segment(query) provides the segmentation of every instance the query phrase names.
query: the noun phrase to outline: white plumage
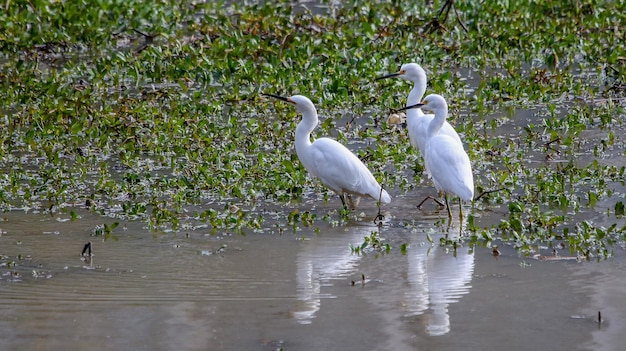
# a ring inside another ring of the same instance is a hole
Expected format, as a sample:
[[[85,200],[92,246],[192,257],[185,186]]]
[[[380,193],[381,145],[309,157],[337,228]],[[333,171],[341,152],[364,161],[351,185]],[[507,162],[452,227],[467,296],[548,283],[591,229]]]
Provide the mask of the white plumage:
[[[388,193],[382,188],[369,170],[361,160],[343,145],[335,140],[328,138],[320,138],[311,143],[310,135],[318,123],[318,117],[316,109],[311,100],[304,96],[300,95],[285,97],[269,94],[262,94],[288,102],[294,105],[297,111],[302,114],[302,121],[297,125],[295,136],[295,143],[297,156],[311,176],[319,178],[322,183],[340,196],[342,203],[346,208],[345,195],[368,196],[384,204],[390,203],[391,199]]]
[[[420,107],[432,111],[434,115],[426,130],[425,150],[423,155],[429,172],[437,190],[444,193],[444,197],[450,219],[452,216],[447,201],[447,194],[458,196],[460,200],[469,201],[473,199],[474,191],[474,186],[472,170],[470,160],[461,143],[451,136],[440,132],[448,115],[448,106],[444,98],[437,94],[430,94],[421,103],[408,107],[409,110]],[[462,208],[460,214],[462,220]]]

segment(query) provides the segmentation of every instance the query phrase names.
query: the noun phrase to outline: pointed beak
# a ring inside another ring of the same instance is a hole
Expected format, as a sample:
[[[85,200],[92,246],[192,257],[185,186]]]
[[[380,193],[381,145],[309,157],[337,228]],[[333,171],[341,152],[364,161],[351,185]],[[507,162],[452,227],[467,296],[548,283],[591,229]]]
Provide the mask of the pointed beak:
[[[296,103],[289,98],[290,97],[285,97],[273,94],[261,93],[260,93],[261,95],[275,98],[289,103],[295,104]]]
[[[416,104],[408,106],[398,109],[397,109],[393,111],[398,112],[411,109],[418,108],[419,108],[426,105],[425,103],[420,103]]]
[[[398,71],[400,72],[393,73],[378,77],[375,79],[376,81],[389,78],[401,76],[402,75],[406,73],[403,71]]]

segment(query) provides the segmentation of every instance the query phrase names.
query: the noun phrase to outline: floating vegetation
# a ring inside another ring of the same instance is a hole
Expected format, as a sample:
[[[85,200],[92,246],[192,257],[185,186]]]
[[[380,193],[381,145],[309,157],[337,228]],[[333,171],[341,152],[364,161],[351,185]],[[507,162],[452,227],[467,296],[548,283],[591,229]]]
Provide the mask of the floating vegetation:
[[[356,246],[350,245],[351,252],[354,254],[364,254],[368,253],[373,252],[377,254],[387,254],[391,251],[392,247],[389,243],[385,243],[383,238],[381,238],[378,231],[372,231],[369,236],[365,236],[362,244]],[[401,251],[404,252],[406,251],[406,246],[404,243],[401,247]]]
[[[293,5],[290,1],[232,4],[217,2],[119,2],[100,0],[93,2],[8,1],[0,13],[0,128],[0,209],[42,213],[66,213],[75,221],[82,209],[102,215],[104,221],[142,221],[153,231],[170,232],[207,224],[213,232],[282,232],[284,228],[317,227],[322,221],[334,226],[369,217],[313,205],[328,202],[333,194],[308,177],[292,146],[298,116],[289,108],[257,98],[268,86],[278,93],[310,95],[323,117],[316,136],[329,135],[352,149],[393,196],[420,187],[423,164],[417,152],[410,147],[406,130],[392,125],[386,119],[391,108],[402,106],[409,87],[402,81],[373,82],[383,72],[396,71],[403,62],[419,62],[429,73],[428,93],[441,93],[450,103],[450,121],[462,136],[475,172],[476,193],[503,188],[478,200],[468,217],[466,241],[507,241],[529,254],[538,242],[565,242],[573,253],[604,259],[626,240],[623,199],[625,165],[626,47],[626,3],[622,0],[607,2],[456,1],[452,11],[440,1],[426,4],[351,1]],[[115,225],[97,227],[92,234],[114,239]],[[495,222],[489,211],[501,213]]]

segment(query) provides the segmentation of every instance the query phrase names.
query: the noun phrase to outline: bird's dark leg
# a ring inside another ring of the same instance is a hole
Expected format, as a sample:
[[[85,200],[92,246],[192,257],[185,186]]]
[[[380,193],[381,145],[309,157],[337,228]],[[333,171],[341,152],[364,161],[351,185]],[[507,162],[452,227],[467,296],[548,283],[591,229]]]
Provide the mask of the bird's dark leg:
[[[381,208],[379,204],[378,207],[378,212],[375,219],[374,218],[374,223],[378,225],[382,225],[384,219],[384,215],[382,215],[381,210]]]
[[[448,201],[447,194],[444,194],[445,206],[446,204],[448,215],[450,220],[452,220],[452,215]]]
[[[421,209],[422,205],[428,200],[432,200],[438,204],[441,208],[446,207],[446,204],[442,203],[439,199],[432,196],[428,196],[422,200],[417,206],[417,208]]]
[[[460,197],[459,198],[459,218],[460,216],[459,225],[459,237],[462,237],[463,235],[463,224],[464,218],[462,206],[462,201]]]
[[[345,198],[345,194],[341,193],[343,194],[339,194],[340,200],[341,198],[342,205],[344,210],[348,210],[348,208],[346,204]]]
[[[379,197],[377,202],[378,212],[376,218],[374,219],[374,223],[378,225],[382,225],[382,221],[384,220],[384,217],[381,212],[381,201],[383,189],[381,185],[381,191],[380,189]]]

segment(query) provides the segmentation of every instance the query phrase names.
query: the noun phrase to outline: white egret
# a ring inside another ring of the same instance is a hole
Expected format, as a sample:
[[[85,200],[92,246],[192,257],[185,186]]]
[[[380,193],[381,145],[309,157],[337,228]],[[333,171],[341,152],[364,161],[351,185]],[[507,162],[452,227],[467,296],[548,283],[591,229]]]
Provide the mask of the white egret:
[[[295,146],[298,157],[311,176],[319,178],[323,184],[339,195],[343,205],[346,209],[346,195],[350,201],[352,207],[358,204],[360,196],[368,196],[384,204],[390,203],[391,199],[388,193],[381,187],[372,174],[362,161],[344,146],[335,140],[328,138],[320,138],[311,143],[310,135],[318,123],[318,117],[316,109],[310,99],[301,95],[286,97],[270,94],[262,94],[293,104],[298,112],[302,114],[302,120],[297,126],[295,136]],[[350,195],[357,195],[356,204],[352,201]]]
[[[420,103],[425,93],[427,84],[427,78],[426,73],[422,67],[416,63],[408,63],[402,65],[400,71],[376,78],[378,80],[394,77],[405,79],[413,82],[414,86],[408,96],[406,106],[411,106]],[[428,129],[429,124],[435,116],[431,114],[424,114],[420,108],[413,108],[406,111],[406,117],[408,132],[412,146],[418,148],[423,156],[425,152]],[[461,140],[458,134],[452,126],[446,120],[438,133],[446,135],[451,137],[461,145]]]
[[[464,149],[462,144],[449,135],[440,132],[448,115],[448,106],[444,98],[437,94],[429,94],[421,103],[405,107],[400,110],[409,110],[422,107],[433,112],[434,116],[428,125],[426,139],[424,158],[434,184],[437,190],[444,195],[445,204],[448,209],[449,218],[452,219],[452,215],[448,205],[447,194],[459,196],[460,214],[460,219],[463,220],[462,201],[469,201],[473,199],[474,193],[474,185],[471,164],[468,156]]]

